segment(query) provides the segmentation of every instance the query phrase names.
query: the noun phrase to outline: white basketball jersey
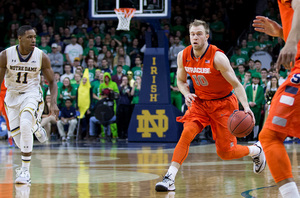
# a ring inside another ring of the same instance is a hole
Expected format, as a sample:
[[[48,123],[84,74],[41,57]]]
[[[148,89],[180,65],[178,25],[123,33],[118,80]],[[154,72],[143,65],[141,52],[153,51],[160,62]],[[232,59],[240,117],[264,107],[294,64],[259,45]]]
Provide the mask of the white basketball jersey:
[[[24,92],[39,91],[40,87],[40,73],[42,61],[42,51],[36,47],[34,49],[29,56],[25,59],[23,59],[18,49],[18,46],[13,46],[6,49],[7,63],[7,68],[5,76],[5,86],[7,87],[7,91]]]

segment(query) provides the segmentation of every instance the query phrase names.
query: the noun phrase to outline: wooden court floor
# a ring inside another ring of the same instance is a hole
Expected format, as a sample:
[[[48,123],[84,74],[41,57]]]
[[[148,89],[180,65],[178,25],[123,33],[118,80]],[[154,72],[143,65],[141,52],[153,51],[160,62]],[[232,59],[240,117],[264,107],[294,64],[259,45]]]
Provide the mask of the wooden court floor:
[[[209,198],[265,198],[269,197],[275,198],[280,197],[278,190],[273,181],[268,167],[261,175],[257,175],[252,172],[252,162],[250,157],[229,161],[223,161],[217,156],[214,144],[193,144],[190,149],[189,155],[176,176],[176,192],[156,192],[154,186],[164,175],[169,165],[175,145],[174,143],[134,143],[118,142],[114,143],[94,142],[52,142],[43,145],[35,142],[31,166],[31,186],[14,185],[15,169],[21,165],[20,150],[16,148],[8,148],[6,141],[0,141],[0,198],[10,198],[14,197],[23,198],[90,198],[94,197],[121,198],[131,197],[140,198],[194,198],[198,197]],[[299,144],[285,144],[291,160],[296,181],[299,181],[298,174]]]

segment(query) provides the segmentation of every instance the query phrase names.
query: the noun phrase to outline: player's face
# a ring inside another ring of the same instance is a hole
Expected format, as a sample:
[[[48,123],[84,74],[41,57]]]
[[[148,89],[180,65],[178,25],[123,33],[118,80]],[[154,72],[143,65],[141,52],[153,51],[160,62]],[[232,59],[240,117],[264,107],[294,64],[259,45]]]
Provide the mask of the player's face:
[[[209,36],[210,35],[206,34],[204,26],[200,25],[201,26],[192,26],[190,29],[190,41],[192,45],[194,50],[202,49],[205,44],[206,43]]]
[[[36,34],[34,30],[32,28],[31,30],[27,30],[24,35],[19,37],[19,40],[20,44],[22,47],[23,48],[28,51],[33,51],[35,46],[36,46]]]

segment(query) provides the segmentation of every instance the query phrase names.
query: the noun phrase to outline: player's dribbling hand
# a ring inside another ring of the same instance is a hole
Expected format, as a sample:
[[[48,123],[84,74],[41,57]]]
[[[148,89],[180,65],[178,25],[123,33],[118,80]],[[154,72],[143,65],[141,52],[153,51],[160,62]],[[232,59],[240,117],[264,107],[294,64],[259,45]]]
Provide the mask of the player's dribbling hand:
[[[192,93],[189,93],[184,96],[185,98],[185,102],[188,107],[190,107],[191,106],[193,101],[194,101],[197,96],[198,95],[196,95]]]
[[[59,118],[59,109],[56,104],[52,104],[50,107],[50,115],[53,115],[56,119],[57,121]]]
[[[244,112],[250,114],[250,115],[253,119],[254,123],[256,122],[254,115],[251,109],[248,107],[249,108],[244,108]]]

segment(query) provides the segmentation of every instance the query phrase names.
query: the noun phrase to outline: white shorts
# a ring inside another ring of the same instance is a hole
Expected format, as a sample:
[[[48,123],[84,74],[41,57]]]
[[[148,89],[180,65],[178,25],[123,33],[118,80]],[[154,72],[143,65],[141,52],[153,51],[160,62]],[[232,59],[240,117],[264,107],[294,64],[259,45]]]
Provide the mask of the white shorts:
[[[44,106],[42,90],[38,91],[40,92],[13,92],[7,91],[5,98],[5,104],[7,115],[9,122],[11,131],[11,135],[14,137],[20,133],[20,118],[21,114],[23,111],[27,111],[31,113],[34,119],[33,122],[40,121],[42,113],[44,109]]]

